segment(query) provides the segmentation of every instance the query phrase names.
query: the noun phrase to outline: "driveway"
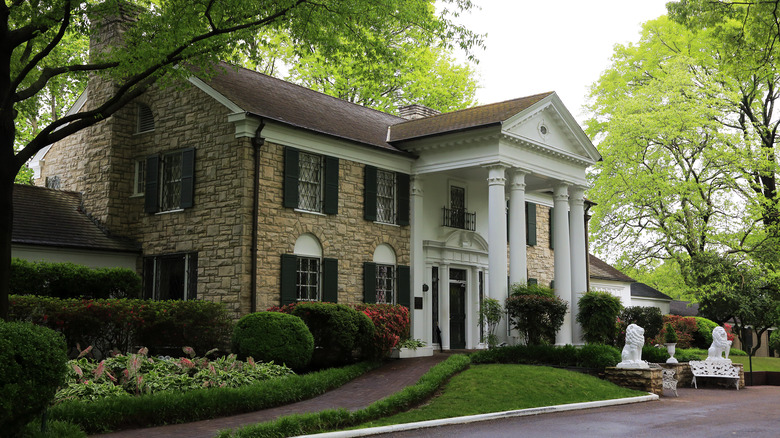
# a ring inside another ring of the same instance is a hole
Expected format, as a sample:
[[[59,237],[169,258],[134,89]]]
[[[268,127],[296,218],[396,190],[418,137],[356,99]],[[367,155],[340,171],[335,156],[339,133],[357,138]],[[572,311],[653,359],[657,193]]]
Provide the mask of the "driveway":
[[[575,411],[546,414],[432,428],[393,433],[392,437],[552,437],[556,438],[575,437],[780,437],[780,387],[770,386],[753,386],[739,390],[718,388],[678,389],[679,398],[670,393],[658,401]]]

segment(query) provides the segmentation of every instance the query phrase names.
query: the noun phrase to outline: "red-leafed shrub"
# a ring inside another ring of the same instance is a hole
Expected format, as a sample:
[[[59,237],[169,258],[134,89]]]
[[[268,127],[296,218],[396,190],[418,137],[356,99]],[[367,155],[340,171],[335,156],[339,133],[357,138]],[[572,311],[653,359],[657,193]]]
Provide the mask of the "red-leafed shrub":
[[[693,343],[694,335],[698,330],[698,326],[695,317],[685,317],[677,315],[664,315],[664,327],[659,334],[653,339],[653,343],[658,344],[665,344],[667,326],[671,325],[677,334],[677,348],[691,348]]]
[[[402,339],[409,337],[410,320],[409,311],[407,307],[399,305],[383,304],[358,304],[354,306],[358,311],[364,312],[372,321],[375,328],[373,340],[375,357],[382,357],[387,355],[398,343]]]

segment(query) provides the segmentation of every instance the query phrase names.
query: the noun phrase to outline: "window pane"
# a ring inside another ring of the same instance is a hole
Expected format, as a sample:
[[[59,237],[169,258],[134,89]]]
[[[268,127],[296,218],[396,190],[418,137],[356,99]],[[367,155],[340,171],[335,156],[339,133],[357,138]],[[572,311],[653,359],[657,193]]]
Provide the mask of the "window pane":
[[[297,299],[300,301],[319,301],[319,268],[320,260],[317,258],[298,257],[298,271],[296,288],[297,290]]]
[[[159,300],[181,300],[185,299],[185,255],[160,257],[158,260],[157,271],[157,293],[154,297]]]
[[[160,207],[162,211],[178,209],[180,207],[181,195],[181,153],[176,153],[163,156],[162,163],[161,196],[160,203]]]
[[[145,175],[146,159],[140,159],[135,161],[135,181],[134,194],[143,194],[145,191]]]
[[[395,173],[386,171],[378,170],[377,173],[377,221],[387,223],[396,223],[396,204],[395,200],[396,190],[396,182]]]
[[[301,209],[318,212],[322,210],[322,156],[300,153],[299,158],[299,194],[298,207]]]
[[[395,282],[395,270],[393,265],[377,265],[377,275],[376,298],[376,302],[379,303],[394,304],[395,300],[394,288]]]

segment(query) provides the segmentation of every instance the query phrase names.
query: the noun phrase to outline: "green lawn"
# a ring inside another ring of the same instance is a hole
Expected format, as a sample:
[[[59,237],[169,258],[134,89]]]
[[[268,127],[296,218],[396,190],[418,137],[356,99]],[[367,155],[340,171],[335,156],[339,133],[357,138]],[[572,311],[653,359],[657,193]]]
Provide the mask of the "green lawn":
[[[545,406],[646,395],[646,393],[623,388],[591,376],[565,370],[539,366],[493,364],[474,366],[456,376],[446,385],[441,393],[426,404],[415,409],[359,426],[361,428],[478,414]]]
[[[753,357],[752,360],[753,371],[780,371],[780,358],[768,357]],[[733,363],[743,363],[745,371],[749,371],[749,362],[747,356],[732,356],[731,358]]]

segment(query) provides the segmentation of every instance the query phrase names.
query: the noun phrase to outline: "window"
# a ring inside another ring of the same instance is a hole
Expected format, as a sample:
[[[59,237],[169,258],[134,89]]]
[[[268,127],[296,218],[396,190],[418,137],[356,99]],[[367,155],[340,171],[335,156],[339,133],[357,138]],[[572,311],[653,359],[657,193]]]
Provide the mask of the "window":
[[[386,244],[381,244],[375,250],[372,262],[364,262],[364,303],[400,304],[409,307],[411,302],[410,285],[410,270],[408,266],[400,266],[396,264],[396,257],[394,249]]]
[[[364,177],[364,219],[384,223],[395,224],[403,226],[409,225],[410,199],[410,178],[408,174],[394,172],[378,169],[372,166],[366,166]]]
[[[377,170],[377,221],[380,222],[394,224],[396,223],[396,177],[395,173],[382,170]]]
[[[59,176],[53,176],[49,177],[46,177],[45,183],[45,187],[47,188],[54,189],[58,190],[61,189],[61,180]]]
[[[338,158],[318,155],[302,152],[292,148],[285,148],[284,181],[284,206],[301,210],[329,214],[337,214],[338,210],[339,162]]]
[[[137,106],[137,116],[136,133],[143,133],[153,131],[155,128],[154,116],[151,110],[147,105],[139,103]]]
[[[191,148],[160,155],[147,156],[146,163],[143,168],[145,203],[145,212],[152,213],[179,210],[192,207],[194,203],[194,171],[195,149]],[[138,165],[135,172],[138,178]]]
[[[454,186],[450,186],[450,226],[456,228],[465,229],[466,223],[465,189],[465,188]]]
[[[532,246],[537,245],[536,214],[536,204],[528,202],[527,201],[525,205],[526,225],[526,241],[527,245]]]
[[[297,301],[319,301],[320,276],[320,258],[297,257],[297,270],[296,293]]]
[[[281,259],[281,305],[302,301],[315,301],[338,302],[338,260],[322,257],[322,248],[317,238],[313,235],[308,233],[300,236],[296,241],[294,254],[282,254]]]
[[[143,195],[145,191],[145,175],[146,159],[139,159],[135,160],[134,179],[133,191],[133,195]]]
[[[146,299],[163,300],[189,300],[197,298],[197,253],[179,253],[167,255],[144,257],[144,295]]]

